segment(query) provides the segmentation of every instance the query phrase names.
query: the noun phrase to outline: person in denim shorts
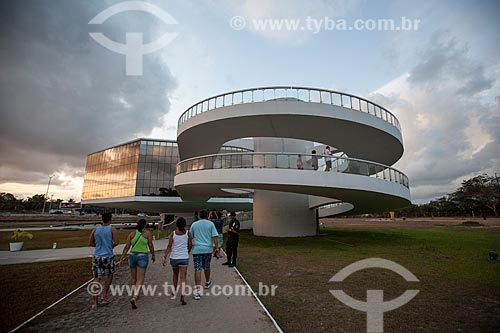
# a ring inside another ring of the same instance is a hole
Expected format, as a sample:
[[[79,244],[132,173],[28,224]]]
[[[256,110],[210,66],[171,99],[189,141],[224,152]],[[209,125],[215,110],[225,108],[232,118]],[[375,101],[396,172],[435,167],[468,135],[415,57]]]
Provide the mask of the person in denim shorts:
[[[192,247],[192,241],[190,233],[186,229],[186,220],[180,216],[176,222],[177,229],[170,234],[169,238],[169,242],[164,255],[163,266],[166,266],[168,255],[170,252],[170,265],[172,266],[173,276],[173,285],[176,292],[177,292],[178,280],[180,275],[181,286],[180,299],[181,304],[185,305],[186,303],[184,299],[184,293],[186,282],[187,269],[189,262],[189,253]]]
[[[96,247],[92,261],[92,266],[94,281],[100,283],[101,278],[105,277],[105,285],[101,297],[101,304],[105,305],[109,304],[108,295],[109,287],[112,281],[115,270],[115,265],[113,249],[118,243],[118,233],[116,229],[110,225],[112,214],[109,212],[102,214],[102,225],[98,226],[92,230],[89,240],[89,246]],[[98,305],[98,295],[92,297],[93,299],[92,308],[96,308]]]
[[[133,293],[132,297],[130,301],[133,309],[137,309],[137,301],[141,287],[144,283],[145,275],[149,262],[149,252],[151,253],[151,257],[153,264],[155,261],[155,255],[153,242],[151,233],[145,229],[147,223],[145,219],[140,219],[137,224],[136,230],[130,233],[128,237],[118,265],[122,265],[125,257],[129,250],[131,250],[129,257],[129,264],[131,276],[130,283],[132,287]]]
[[[206,281],[204,288],[208,289],[212,284],[210,269],[211,258],[213,254],[215,254],[218,247],[218,233],[214,225],[211,221],[207,220],[208,216],[207,210],[202,210],[199,214],[200,219],[192,224],[190,228],[191,237],[193,238],[193,258],[195,273],[195,288],[194,298],[197,300],[201,299],[201,271],[203,268]]]

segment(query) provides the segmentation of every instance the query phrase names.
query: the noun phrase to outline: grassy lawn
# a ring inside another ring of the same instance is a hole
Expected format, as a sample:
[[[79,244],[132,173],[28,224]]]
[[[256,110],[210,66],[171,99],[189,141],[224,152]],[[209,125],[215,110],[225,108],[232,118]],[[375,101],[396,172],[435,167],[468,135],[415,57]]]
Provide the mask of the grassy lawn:
[[[90,237],[91,230],[74,229],[68,230],[52,230],[36,231],[30,232],[35,236],[30,240],[24,240],[23,250],[47,249],[51,249],[54,242],[57,242],[57,248],[78,247],[82,247],[87,246],[89,235]],[[0,250],[9,250],[9,243],[12,232],[8,232],[0,231]],[[118,230],[120,243],[124,243],[131,230]],[[158,234],[157,231],[151,231],[156,238]],[[164,237],[163,232],[160,232],[160,238]]]
[[[0,273],[0,282],[4,296],[0,305],[0,332],[6,332],[32,316],[47,306],[54,302],[92,277],[91,270],[91,263],[90,259],[79,259],[66,261],[25,264],[21,264],[1,266]]]
[[[318,237],[288,238],[267,238],[254,236],[249,232],[242,232],[239,250],[239,268],[252,286],[256,289],[259,282],[278,285],[276,297],[262,297],[265,304],[286,332],[353,331],[359,332],[366,331],[366,314],[348,307],[329,294],[329,289],[342,289],[348,294],[360,300],[366,300],[366,289],[384,289],[384,300],[389,300],[401,295],[406,289],[419,289],[420,293],[405,306],[384,314],[384,328],[386,332],[432,331],[497,332],[500,325],[500,262],[488,262],[488,251],[500,249],[500,232],[463,227],[443,230],[383,229],[322,229],[322,235]],[[397,274],[383,269],[369,269],[356,272],[341,283],[329,283],[329,279],[342,268],[358,260],[375,257],[392,260],[404,266],[417,276],[421,282],[407,282]]]

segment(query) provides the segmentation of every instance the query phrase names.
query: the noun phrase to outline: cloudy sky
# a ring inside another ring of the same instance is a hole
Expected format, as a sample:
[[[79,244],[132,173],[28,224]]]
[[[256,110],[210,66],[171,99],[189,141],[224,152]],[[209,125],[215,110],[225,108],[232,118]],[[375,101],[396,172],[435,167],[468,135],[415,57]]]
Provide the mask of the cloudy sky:
[[[500,26],[498,1],[427,1],[215,0],[149,1],[171,15],[178,24],[167,24],[152,14],[136,11],[117,14],[98,26],[87,24],[95,15],[119,1],[75,0],[13,0],[0,2],[0,191],[26,196],[45,192],[48,175],[55,174],[50,192],[56,197],[80,199],[86,154],[116,144],[142,136],[175,139],[177,120],[181,113],[196,101],[226,91],[265,85],[299,85],[339,90],[369,98],[390,109],[402,123],[405,155],[395,166],[409,176],[413,202],[421,203],[453,191],[462,180],[478,174],[500,172]],[[143,76],[125,76],[125,57],[101,46],[88,35],[96,31],[119,43],[125,43],[125,32],[142,32],[146,43],[157,39],[167,32],[178,34],[174,40],[159,51],[143,56]],[[398,26],[403,18],[419,21],[417,30],[330,29],[325,26],[328,21],[352,26],[356,20],[393,19]],[[282,20],[300,20],[299,28],[259,29],[254,23],[261,19]],[[245,18],[246,26],[240,30],[234,29],[234,21],[235,16]]]

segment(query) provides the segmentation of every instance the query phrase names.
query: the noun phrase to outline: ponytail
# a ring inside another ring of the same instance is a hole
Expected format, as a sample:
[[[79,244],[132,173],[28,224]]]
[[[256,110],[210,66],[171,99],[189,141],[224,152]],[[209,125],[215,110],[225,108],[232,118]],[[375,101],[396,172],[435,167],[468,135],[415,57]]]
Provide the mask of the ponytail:
[[[181,232],[186,233],[186,221],[183,217],[179,217],[176,222],[176,226]]]
[[[136,229],[140,232],[143,232],[144,229],[147,223],[148,222],[144,219],[140,219],[137,223]]]

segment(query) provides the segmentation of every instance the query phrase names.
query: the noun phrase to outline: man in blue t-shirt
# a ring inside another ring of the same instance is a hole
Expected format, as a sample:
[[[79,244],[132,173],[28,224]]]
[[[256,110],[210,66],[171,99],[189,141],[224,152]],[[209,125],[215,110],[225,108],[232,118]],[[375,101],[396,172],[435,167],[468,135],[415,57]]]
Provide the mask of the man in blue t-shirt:
[[[199,214],[200,219],[192,224],[189,230],[193,240],[193,258],[195,273],[195,291],[194,298],[197,300],[201,299],[201,271],[203,268],[206,281],[204,286],[207,290],[212,285],[212,281],[210,278],[210,265],[212,256],[218,248],[218,233],[213,223],[207,219],[208,217],[208,210],[201,210]]]

